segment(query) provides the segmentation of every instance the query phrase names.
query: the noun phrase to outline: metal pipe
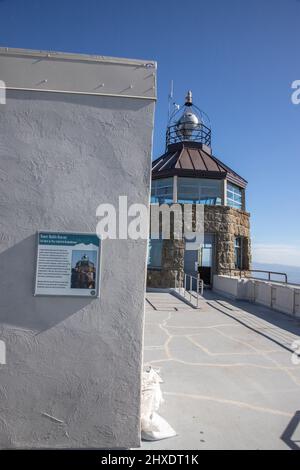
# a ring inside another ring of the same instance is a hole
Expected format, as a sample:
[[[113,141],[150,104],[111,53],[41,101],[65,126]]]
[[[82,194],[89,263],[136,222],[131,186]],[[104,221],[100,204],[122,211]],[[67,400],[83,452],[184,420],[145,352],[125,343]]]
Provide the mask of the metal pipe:
[[[42,88],[30,87],[26,88],[22,87],[6,86],[6,90],[32,91],[34,91],[49,93],[57,93],[64,94],[81,95],[102,96],[122,98],[129,98],[145,100],[149,100],[156,101],[156,98],[145,96],[137,95],[133,95],[114,93],[104,93],[76,91],[65,90],[47,89]]]
[[[254,273],[260,273],[267,274],[268,276],[268,280],[271,281],[271,276],[272,274],[275,275],[279,275],[284,277],[284,281],[272,281],[273,282],[283,282],[287,284],[288,284],[288,277],[286,273],[280,272],[270,271],[264,270],[248,269],[247,272]],[[230,273],[230,277],[232,277],[232,272],[235,272],[239,269],[235,268],[229,268],[225,271],[227,271]],[[244,271],[244,276],[242,276],[243,272],[240,268],[239,270],[239,274],[240,278],[245,277],[246,277],[245,273]],[[252,278],[255,279],[259,279],[253,277]],[[251,278],[250,276],[247,278]]]

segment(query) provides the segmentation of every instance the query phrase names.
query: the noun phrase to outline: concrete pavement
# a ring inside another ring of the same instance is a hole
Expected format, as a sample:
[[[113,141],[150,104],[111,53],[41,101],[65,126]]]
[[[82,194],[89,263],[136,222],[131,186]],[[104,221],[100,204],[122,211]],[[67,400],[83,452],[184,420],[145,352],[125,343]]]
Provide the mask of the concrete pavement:
[[[141,444],[144,449],[300,449],[300,366],[292,363],[292,343],[300,339],[300,321],[262,307],[244,302],[230,301],[206,290],[199,310],[195,310],[170,294],[157,292],[147,293],[144,362],[160,369],[160,375],[164,381],[162,385],[165,401],[158,412],[177,430],[178,436],[166,440]]]

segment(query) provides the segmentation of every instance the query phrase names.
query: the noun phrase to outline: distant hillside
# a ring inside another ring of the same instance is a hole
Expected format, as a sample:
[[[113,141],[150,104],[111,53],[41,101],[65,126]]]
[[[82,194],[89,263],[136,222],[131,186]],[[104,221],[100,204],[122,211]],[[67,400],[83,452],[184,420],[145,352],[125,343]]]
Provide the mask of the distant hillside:
[[[277,264],[257,263],[253,262],[252,264],[252,268],[255,269],[286,273],[288,276],[288,282],[291,283],[295,283],[300,284],[300,267],[290,266]],[[281,278],[273,276],[272,279],[277,280],[282,279],[282,276]],[[262,275],[260,276],[257,275],[257,277],[262,277],[266,277]]]

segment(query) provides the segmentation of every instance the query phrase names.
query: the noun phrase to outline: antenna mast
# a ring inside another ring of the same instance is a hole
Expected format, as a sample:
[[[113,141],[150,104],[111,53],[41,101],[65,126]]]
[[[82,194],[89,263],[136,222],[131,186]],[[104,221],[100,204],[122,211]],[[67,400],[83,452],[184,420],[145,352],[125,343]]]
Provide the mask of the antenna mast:
[[[173,103],[174,105],[173,101],[174,89],[174,84],[173,80],[171,80],[170,85],[170,91],[168,97],[168,124],[170,119],[171,113],[171,107]]]

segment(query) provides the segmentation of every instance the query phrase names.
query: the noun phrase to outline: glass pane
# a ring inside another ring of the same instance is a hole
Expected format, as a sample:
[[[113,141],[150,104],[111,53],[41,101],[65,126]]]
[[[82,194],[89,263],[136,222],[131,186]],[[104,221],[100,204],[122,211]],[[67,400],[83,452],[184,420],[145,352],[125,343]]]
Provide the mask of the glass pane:
[[[163,178],[165,179],[154,180],[152,181],[151,190],[151,203],[157,203],[161,204],[166,203],[172,203],[173,201],[173,178]]]
[[[234,244],[235,250],[235,267],[241,269],[242,267],[242,241],[241,237],[236,237],[235,240]]]
[[[212,247],[207,247],[203,246],[202,251],[202,267],[211,267],[212,265]]]
[[[211,205],[221,204],[221,180],[216,180],[200,178],[196,178],[178,177],[178,202],[183,203],[197,203]]]
[[[227,183],[227,205],[234,208],[241,209],[242,207],[242,189],[230,183]]]
[[[163,240],[159,239],[151,239],[149,240],[148,259],[148,267],[156,267],[160,268],[161,267],[162,255],[162,246]]]

